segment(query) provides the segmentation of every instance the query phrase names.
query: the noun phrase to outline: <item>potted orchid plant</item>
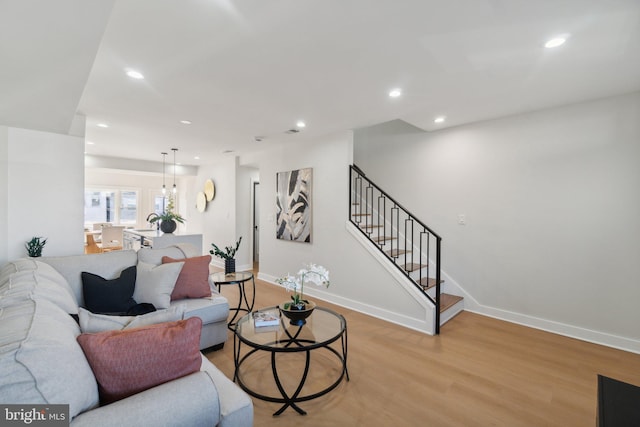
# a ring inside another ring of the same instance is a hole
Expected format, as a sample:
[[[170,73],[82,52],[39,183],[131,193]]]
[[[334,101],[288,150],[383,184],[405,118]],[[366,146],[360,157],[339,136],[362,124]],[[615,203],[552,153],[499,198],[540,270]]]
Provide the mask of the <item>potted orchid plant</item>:
[[[305,318],[309,316],[315,307],[315,303],[308,301],[304,296],[304,285],[309,282],[319,286],[323,286],[327,287],[330,285],[329,272],[325,267],[311,263],[299,270],[295,276],[289,275],[276,279],[276,283],[283,285],[290,292],[292,292],[291,301],[283,303],[280,308],[284,315],[291,319],[291,324],[301,325],[305,323]]]

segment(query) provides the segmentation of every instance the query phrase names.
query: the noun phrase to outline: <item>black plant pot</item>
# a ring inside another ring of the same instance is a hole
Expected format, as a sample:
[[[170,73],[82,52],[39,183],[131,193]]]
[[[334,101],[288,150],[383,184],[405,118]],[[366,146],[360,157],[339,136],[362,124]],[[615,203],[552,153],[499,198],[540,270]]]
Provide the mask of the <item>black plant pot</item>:
[[[225,259],[225,274],[228,274],[235,273],[235,259],[233,258],[229,259]]]
[[[306,318],[310,316],[315,308],[316,304],[310,301],[301,307],[290,306],[286,309],[284,308],[287,303],[280,304],[279,308],[283,315],[289,319],[291,325],[299,326],[303,326],[306,322]]]
[[[176,230],[177,226],[176,222],[174,220],[170,220],[166,221],[162,220],[164,221],[161,221],[160,228],[163,233],[171,234],[172,233]]]

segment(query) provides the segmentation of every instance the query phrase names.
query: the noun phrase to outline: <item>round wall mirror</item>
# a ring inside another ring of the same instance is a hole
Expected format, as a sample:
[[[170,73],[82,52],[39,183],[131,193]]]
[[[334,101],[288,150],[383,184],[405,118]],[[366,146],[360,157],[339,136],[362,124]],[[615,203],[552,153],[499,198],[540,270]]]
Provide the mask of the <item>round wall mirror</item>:
[[[204,189],[204,193],[206,197],[206,200],[209,201],[213,200],[213,199],[215,195],[215,187],[213,182],[211,179],[207,179],[205,183]]]
[[[205,211],[207,203],[207,200],[204,192],[198,192],[196,199],[196,209],[201,213]]]

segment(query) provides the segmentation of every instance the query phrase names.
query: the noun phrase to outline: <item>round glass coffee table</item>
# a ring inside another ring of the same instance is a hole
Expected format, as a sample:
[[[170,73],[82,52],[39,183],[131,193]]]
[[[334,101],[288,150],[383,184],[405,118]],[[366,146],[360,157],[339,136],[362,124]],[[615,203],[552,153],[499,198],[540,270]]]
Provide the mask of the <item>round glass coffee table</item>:
[[[262,400],[284,404],[273,415],[279,415],[290,406],[303,416],[307,413],[296,404],[317,398],[326,394],[337,387],[344,377],[349,380],[347,368],[347,324],[343,316],[327,308],[317,307],[302,326],[291,325],[289,320],[281,314],[277,306],[258,310],[275,314],[278,325],[266,326],[254,326],[254,313],[250,313],[239,319],[234,328],[234,356],[235,368],[234,381],[250,395]],[[273,378],[261,378],[265,373],[264,367],[270,364]],[[275,386],[265,389],[264,384],[275,382]],[[300,370],[291,370],[295,363],[299,364]],[[308,377],[314,378],[306,388]],[[275,395],[276,388],[280,395]]]

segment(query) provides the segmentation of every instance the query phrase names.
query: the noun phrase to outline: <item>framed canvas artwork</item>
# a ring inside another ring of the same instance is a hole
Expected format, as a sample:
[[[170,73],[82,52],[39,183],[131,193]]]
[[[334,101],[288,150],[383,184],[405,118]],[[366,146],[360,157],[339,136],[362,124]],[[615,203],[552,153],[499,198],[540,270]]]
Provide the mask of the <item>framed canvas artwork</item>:
[[[312,177],[312,168],[306,168],[285,172],[277,172],[276,177],[276,235],[277,239],[311,243],[311,199]]]

